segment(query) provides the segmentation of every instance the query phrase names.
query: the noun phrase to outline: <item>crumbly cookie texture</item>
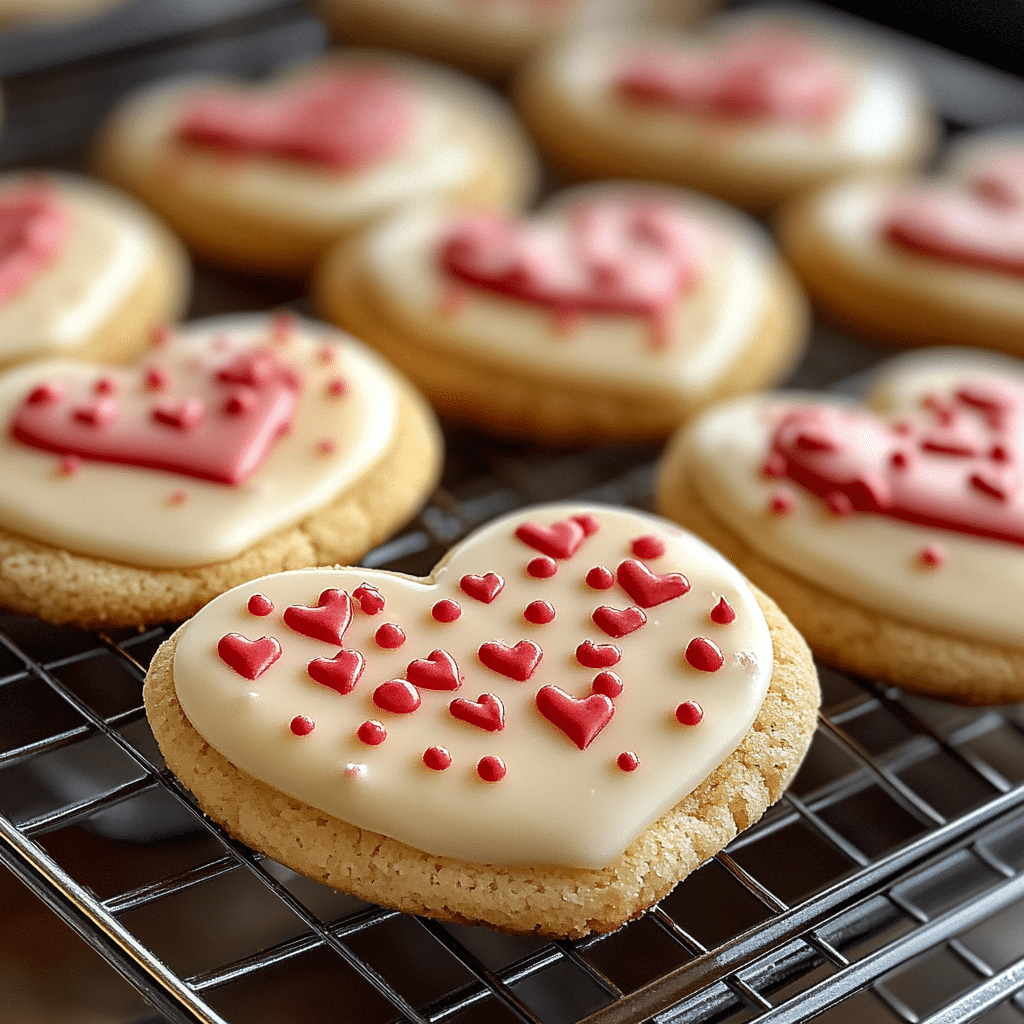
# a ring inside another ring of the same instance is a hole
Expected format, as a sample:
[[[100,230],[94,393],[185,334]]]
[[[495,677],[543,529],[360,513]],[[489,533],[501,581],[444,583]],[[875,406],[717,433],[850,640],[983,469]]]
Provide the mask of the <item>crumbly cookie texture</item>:
[[[775,599],[823,661],[862,675],[892,681],[915,691],[969,705],[994,704],[1019,700],[1024,696],[1024,652],[992,643],[979,642],[913,624],[856,603],[792,574],[755,549],[719,519],[693,486],[686,431],[680,431],[665,450],[659,471],[656,504],[659,512],[705,538],[735,564],[745,575]]]
[[[614,930],[664,897],[680,881],[762,815],[794,776],[813,735],[819,698],[817,678],[806,644],[770,598],[756,594],[769,627],[775,654],[771,685],[757,718],[738,748],[693,791],[633,842],[618,859],[599,871],[549,867],[498,867],[423,853],[386,836],[358,828],[289,797],[236,768],[199,736],[183,713],[175,693],[173,665],[177,634],[163,644],[153,659],[145,687],[146,712],[169,767],[194,794],[205,812],[239,839],[313,879],[366,900],[452,922],[486,925],[511,933],[575,937]]]
[[[187,618],[218,594],[257,576],[293,568],[353,561],[392,533],[406,521],[437,481],[444,447],[434,417],[420,396],[408,384],[395,380],[400,396],[399,418],[391,446],[372,469],[336,499],[291,527],[278,531],[234,557],[220,562],[183,569],[144,568],[63,550],[0,530],[0,606],[16,613],[35,616],[57,624],[72,624],[86,628],[108,628]]]

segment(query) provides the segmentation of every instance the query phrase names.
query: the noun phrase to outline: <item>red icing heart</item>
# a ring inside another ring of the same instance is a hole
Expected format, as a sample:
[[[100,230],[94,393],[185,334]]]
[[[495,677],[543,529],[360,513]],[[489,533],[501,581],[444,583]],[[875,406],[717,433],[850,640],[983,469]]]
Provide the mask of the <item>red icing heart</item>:
[[[565,560],[571,558],[577,551],[587,535],[582,525],[575,518],[554,522],[549,526],[534,522],[522,523],[515,531],[516,537],[532,547],[553,558]]]
[[[0,306],[28,285],[57,255],[64,243],[68,230],[68,218],[63,208],[47,188],[39,185],[29,184],[9,192],[0,198]]]
[[[303,635],[332,644],[341,645],[346,631],[352,619],[351,601],[347,592],[335,589],[326,589],[319,596],[317,607],[313,608],[307,606],[295,605],[287,607],[283,614],[283,621],[293,630]]]
[[[536,697],[536,706],[543,716],[563,732],[579,749],[584,750],[589,746],[611,720],[614,714],[614,706],[610,698],[601,693],[593,693],[585,698],[578,699],[551,685],[546,685],[539,690]]]
[[[281,645],[275,638],[266,636],[256,640],[250,640],[238,633],[228,633],[219,640],[217,647],[220,658],[231,668],[240,675],[249,680],[256,680],[280,658],[282,651]]]
[[[354,589],[352,597],[359,602],[361,611],[368,615],[375,615],[381,612],[385,606],[385,599],[378,589],[366,583]]]
[[[499,641],[488,642],[479,647],[478,656],[482,664],[494,671],[521,682],[530,679],[543,657],[543,651],[535,642],[523,639],[512,648]]]
[[[883,216],[882,230],[886,238],[900,245],[953,263],[1015,274],[1024,274],[1024,153],[1004,153],[987,160],[973,169],[964,187],[933,186],[907,190],[892,201]]]
[[[414,102],[409,87],[395,75],[379,70],[335,69],[280,88],[264,96],[249,96],[231,92],[211,92],[196,96],[185,112],[177,133],[182,140],[228,152],[290,159],[324,166],[341,172],[365,166],[394,153],[409,135],[414,119]]]
[[[632,559],[620,563],[617,572],[618,583],[633,601],[642,608],[649,608],[686,594],[691,587],[685,576],[679,573],[655,574],[642,563]]]
[[[577,647],[576,652],[577,661],[583,666],[589,668],[608,668],[618,663],[621,658],[621,651],[613,645],[595,645],[591,640],[586,640]]]
[[[331,688],[342,694],[348,694],[353,690],[365,668],[365,660],[359,651],[343,649],[332,658],[317,658],[308,663],[307,672],[313,680]]]
[[[483,693],[474,701],[464,698],[457,698],[450,703],[449,710],[453,717],[490,732],[501,731],[505,726],[504,707],[499,697],[489,693]]]
[[[647,104],[670,107],[701,116],[742,120],[822,121],[834,114],[846,94],[845,82],[835,60],[814,41],[795,32],[776,26],[760,26],[727,39],[703,52],[652,51],[636,54],[619,73],[613,84],[621,95]]]
[[[236,384],[222,378],[222,368],[203,369],[191,385],[199,394],[153,397],[143,369],[132,371],[116,397],[103,389],[97,398],[68,390],[44,402],[35,398],[39,388],[33,390],[15,412],[10,431],[17,441],[60,454],[168,471],[229,484],[241,484],[259,468],[279,435],[288,428],[295,410],[300,389],[293,372],[272,353],[253,351],[239,358],[242,364],[269,363],[273,368],[269,375],[261,369],[258,383],[252,386],[250,407],[239,413],[226,408]]]
[[[458,220],[440,244],[439,257],[442,267],[451,275],[476,287],[552,309],[564,323],[585,312],[637,315],[650,319],[656,347],[663,347],[669,335],[665,317],[680,295],[690,290],[699,277],[699,262],[707,246],[703,231],[681,205],[626,195],[615,198],[594,199],[577,203],[557,225],[518,222],[496,214],[479,214]]]
[[[1020,485],[1021,442],[1024,437],[1024,389],[1007,381],[998,387],[989,381],[966,381],[949,397],[924,403],[927,414],[939,422],[885,422],[864,412],[813,407],[793,409],[777,425],[772,441],[773,456],[784,474],[826,500],[830,507],[881,514],[915,523],[1024,544],[1024,490]],[[933,442],[937,427],[971,443],[937,445]],[[826,446],[806,444],[807,437],[827,440]]]
[[[504,579],[498,574],[492,572],[482,575],[467,574],[460,579],[460,587],[468,596],[489,605],[504,587]]]
[[[592,620],[607,634],[615,638],[619,638],[634,632],[647,623],[647,617],[640,608],[632,607],[624,609],[618,609],[607,606],[602,606],[593,611]]]
[[[457,690],[461,685],[461,679],[457,665],[453,657],[443,650],[435,649],[424,659],[416,659],[407,666],[406,675],[409,682],[420,688],[432,690]]]

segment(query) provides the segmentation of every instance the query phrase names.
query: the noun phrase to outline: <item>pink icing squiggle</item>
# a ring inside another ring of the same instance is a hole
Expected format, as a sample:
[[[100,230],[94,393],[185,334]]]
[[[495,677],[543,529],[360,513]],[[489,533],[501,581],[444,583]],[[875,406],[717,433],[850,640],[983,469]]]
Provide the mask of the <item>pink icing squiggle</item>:
[[[56,256],[64,244],[69,228],[69,219],[66,211],[51,189],[42,184],[29,183],[0,197],[0,306],[8,301],[25,288]]]

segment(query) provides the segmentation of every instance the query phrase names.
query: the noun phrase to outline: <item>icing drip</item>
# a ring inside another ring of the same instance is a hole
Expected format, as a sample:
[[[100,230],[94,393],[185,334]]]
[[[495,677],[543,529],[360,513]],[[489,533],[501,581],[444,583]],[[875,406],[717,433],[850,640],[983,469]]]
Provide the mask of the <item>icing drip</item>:
[[[654,349],[667,347],[666,320],[677,298],[691,290],[698,280],[700,260],[708,245],[704,230],[683,209],[651,200],[622,198],[584,201],[572,208],[564,224],[518,222],[496,214],[479,214],[458,219],[440,243],[439,257],[442,268],[461,281],[508,297],[550,308],[559,320],[570,325],[583,313],[633,314],[649,319]]]
[[[40,184],[29,184],[7,193],[0,200],[0,306],[22,290],[56,257],[64,243],[69,227],[69,219],[63,207],[49,189]]]
[[[235,92],[208,92],[195,97],[184,111],[178,130],[180,140],[229,153],[282,158],[322,166],[341,173],[370,165],[396,152],[409,136],[415,117],[413,94],[399,77],[377,70],[333,70],[278,89],[265,96],[251,96]]]

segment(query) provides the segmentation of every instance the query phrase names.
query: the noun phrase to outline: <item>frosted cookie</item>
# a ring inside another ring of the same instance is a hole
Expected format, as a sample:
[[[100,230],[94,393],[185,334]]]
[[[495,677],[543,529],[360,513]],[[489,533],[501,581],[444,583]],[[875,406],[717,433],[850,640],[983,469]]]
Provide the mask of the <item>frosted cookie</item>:
[[[807,326],[803,298],[760,228],[742,214],[696,195],[644,185],[603,185],[567,192],[530,219],[420,209],[403,212],[337,249],[327,258],[315,282],[315,297],[326,316],[378,347],[418,384],[441,412],[500,433],[553,441],[662,437],[695,411],[719,397],[762,387],[782,377],[803,346]]]
[[[17,481],[19,486],[0,489],[0,607],[57,623],[115,626],[185,618],[223,590],[270,571],[355,560],[407,520],[436,483],[442,447],[431,411],[406,382],[363,345],[326,326],[280,316],[249,315],[198,322],[162,336],[146,358],[126,369],[63,361],[41,361],[0,375],[0,479]]]
[[[535,175],[534,157],[501,100],[484,87],[452,72],[395,56],[352,51],[296,70],[259,85],[199,76],[162,81],[128,97],[110,114],[95,143],[94,162],[97,172],[135,194],[170,222],[199,256],[222,265],[269,274],[300,275],[307,273],[330,244],[363,224],[416,199],[464,200],[487,206],[517,206],[532,192]]]
[[[57,355],[118,361],[129,359],[147,347],[152,328],[178,317],[187,302],[191,279],[187,257],[177,240],[163,225],[129,199],[100,184],[67,175],[17,173],[0,176],[0,368],[30,359]]]
[[[546,155],[570,175],[589,178],[630,177],[662,180],[706,192],[746,208],[766,209],[813,185],[855,169],[914,167],[928,154],[935,132],[934,120],[909,75],[877,53],[873,42],[829,35],[801,23],[778,18],[745,16],[724,19],[701,34],[607,30],[586,34],[550,48],[529,65],[518,85],[518,109]]]
[[[902,344],[964,344],[1024,353],[1024,136],[996,133],[971,136],[953,148],[944,173],[929,179],[854,176],[795,203],[779,222],[783,248],[823,312],[865,333]]]
[[[844,668],[932,695],[974,704],[1024,699],[1024,627],[1019,610],[1024,594],[1024,490],[1020,484],[1024,437],[1024,364],[1002,357],[961,350],[932,350],[894,359],[876,377],[867,409],[849,401],[794,394],[738,400],[707,413],[670,444],[658,484],[658,508],[715,544],[757,584],[771,594],[821,657]]]
[[[793,776],[812,736],[819,694],[806,645],[774,605],[701,540],[650,514],[599,506],[559,505],[530,508],[487,525],[454,548],[428,579],[356,568],[285,573],[256,580],[213,601],[160,647],[144,688],[148,716],[167,762],[208,813],[237,837],[312,878],[365,899],[412,913],[515,932],[570,936],[613,929],[646,909],[764,812]]]

